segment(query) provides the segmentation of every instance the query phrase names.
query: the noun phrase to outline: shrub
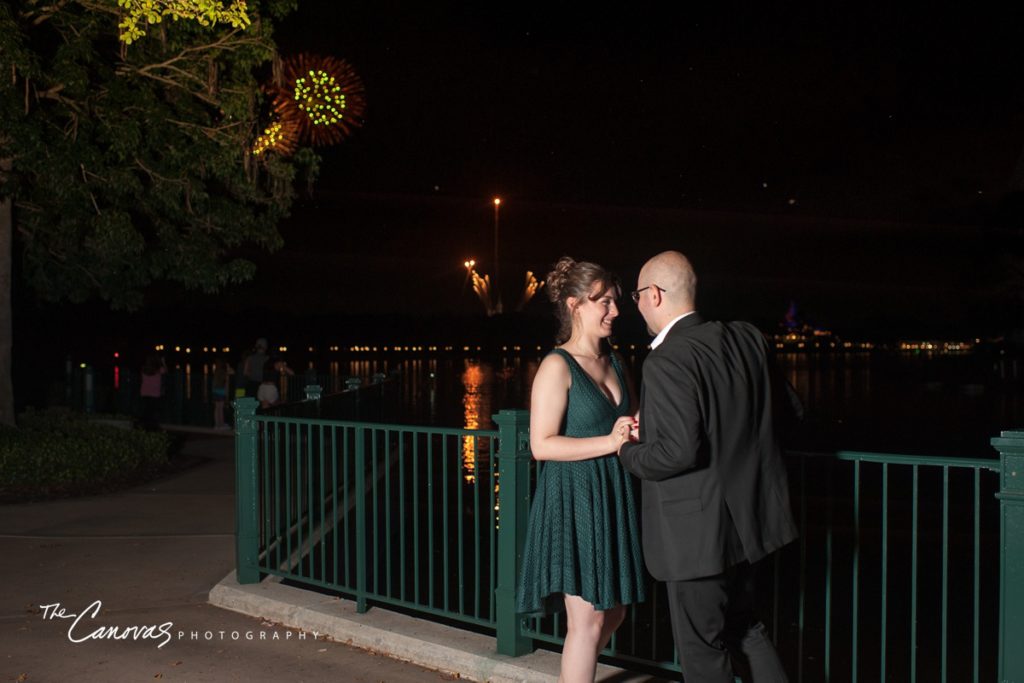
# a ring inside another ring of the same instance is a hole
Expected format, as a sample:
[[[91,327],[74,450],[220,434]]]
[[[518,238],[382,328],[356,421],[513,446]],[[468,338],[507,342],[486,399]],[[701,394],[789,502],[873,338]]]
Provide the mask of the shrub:
[[[9,501],[91,493],[110,490],[155,474],[167,466],[170,440],[166,434],[123,429],[105,424],[95,423],[83,416],[64,411],[50,410],[41,412],[29,411],[20,416],[18,429],[0,428],[0,499]]]

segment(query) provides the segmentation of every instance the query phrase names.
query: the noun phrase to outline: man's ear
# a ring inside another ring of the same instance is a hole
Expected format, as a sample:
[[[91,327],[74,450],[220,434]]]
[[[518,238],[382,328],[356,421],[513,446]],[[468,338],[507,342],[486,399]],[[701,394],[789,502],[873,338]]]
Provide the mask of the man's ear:
[[[663,298],[663,292],[659,287],[651,286],[652,305],[655,307],[659,306],[662,302]]]

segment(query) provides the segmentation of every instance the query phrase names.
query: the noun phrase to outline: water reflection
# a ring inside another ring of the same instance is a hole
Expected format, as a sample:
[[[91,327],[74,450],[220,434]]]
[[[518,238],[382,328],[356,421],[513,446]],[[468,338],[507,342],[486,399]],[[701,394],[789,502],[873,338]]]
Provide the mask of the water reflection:
[[[1008,382],[986,382],[985,373],[990,371],[983,357],[926,358],[875,352],[828,353],[783,353],[775,357],[782,375],[794,386],[807,414],[792,448],[811,450],[849,449],[985,456],[990,455],[988,441],[991,436],[1024,418],[1024,394]],[[491,416],[503,409],[530,409],[530,388],[541,359],[538,355],[508,358],[472,359],[441,358],[413,365],[409,359],[403,365],[403,372],[421,376],[400,399],[401,421],[445,427],[459,425],[473,429],[495,429]],[[466,476],[485,471],[486,443],[474,444],[467,438],[462,445]],[[624,357],[635,387],[640,389],[642,354],[625,352]]]
[[[492,394],[491,387],[494,383],[494,373],[491,365],[467,358],[464,362],[464,369],[461,377],[463,386],[463,425],[465,429],[477,430],[481,428],[481,416],[491,416],[491,402]],[[467,434],[463,439],[462,459],[465,479],[468,484],[475,481],[479,454],[477,437]]]
[[[808,450],[856,449],[991,457],[990,437],[1024,420],[1024,390],[1020,389],[1018,360],[977,353],[952,356],[874,352],[836,353],[781,353],[775,356],[782,375],[791,383],[804,404],[806,417],[798,432],[802,442],[793,446]],[[325,393],[341,392],[353,376],[369,384],[375,374],[396,370],[401,397],[388,406],[387,420],[401,423],[484,430],[496,429],[491,417],[502,409],[530,409],[530,389],[542,356],[531,354],[466,358],[448,356],[422,357],[362,358],[314,362],[317,372],[280,380],[281,397],[301,401],[303,385],[319,382]],[[210,402],[213,362],[182,358],[165,379],[167,396]],[[473,485],[478,475],[489,478],[491,440],[464,437],[460,447],[464,480]],[[137,394],[137,369],[117,363],[105,380]],[[642,352],[623,351],[635,388],[640,388]],[[235,388],[245,381],[238,373],[231,380]]]

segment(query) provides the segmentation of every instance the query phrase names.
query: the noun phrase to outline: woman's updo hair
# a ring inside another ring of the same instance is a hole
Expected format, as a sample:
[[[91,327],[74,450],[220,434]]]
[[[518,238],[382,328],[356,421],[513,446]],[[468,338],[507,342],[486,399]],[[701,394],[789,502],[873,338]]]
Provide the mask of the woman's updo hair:
[[[559,329],[556,335],[556,343],[563,344],[571,337],[573,320],[573,311],[569,309],[567,299],[573,297],[578,301],[588,297],[594,300],[610,289],[614,290],[616,298],[622,290],[618,277],[598,264],[584,261],[578,262],[565,255],[554,266],[552,271],[547,275],[545,283],[549,298],[555,305],[557,317],[559,321]],[[597,291],[597,296],[590,297],[595,283],[601,283],[602,287]]]

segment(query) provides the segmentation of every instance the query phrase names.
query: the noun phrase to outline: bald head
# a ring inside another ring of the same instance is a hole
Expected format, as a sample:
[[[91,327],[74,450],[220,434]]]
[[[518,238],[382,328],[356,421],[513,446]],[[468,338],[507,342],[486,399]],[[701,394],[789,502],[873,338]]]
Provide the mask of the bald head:
[[[655,284],[664,291],[663,296],[670,313],[677,315],[694,310],[697,278],[692,266],[686,256],[677,251],[665,251],[651,258],[641,269],[640,281],[646,284]]]

